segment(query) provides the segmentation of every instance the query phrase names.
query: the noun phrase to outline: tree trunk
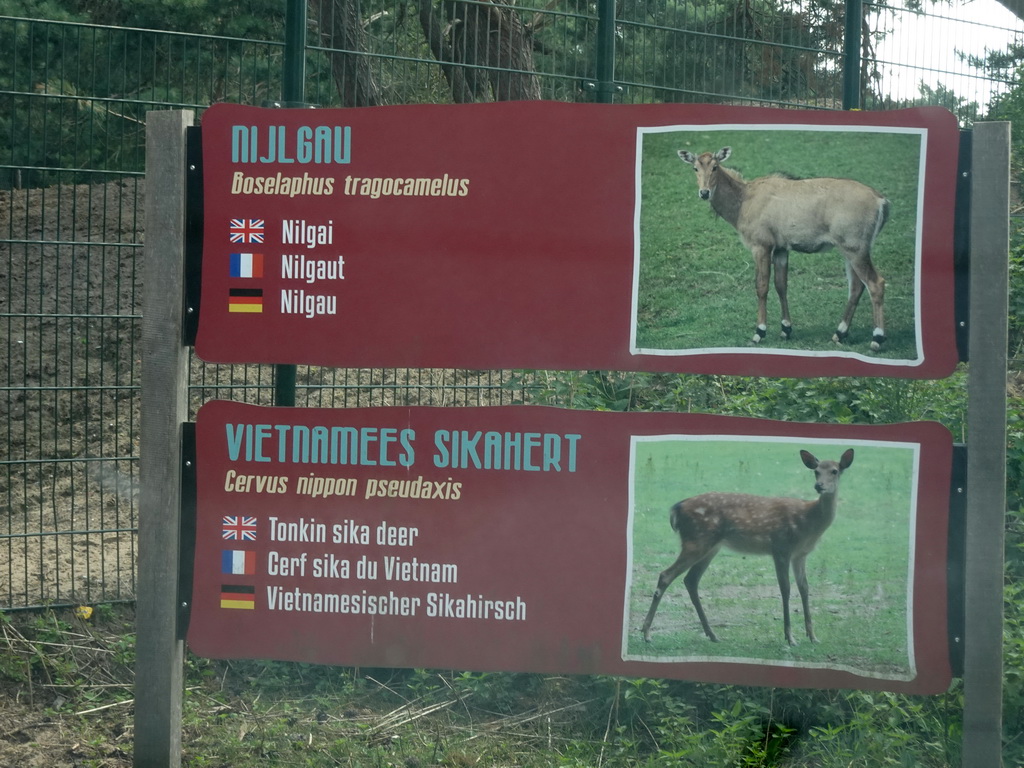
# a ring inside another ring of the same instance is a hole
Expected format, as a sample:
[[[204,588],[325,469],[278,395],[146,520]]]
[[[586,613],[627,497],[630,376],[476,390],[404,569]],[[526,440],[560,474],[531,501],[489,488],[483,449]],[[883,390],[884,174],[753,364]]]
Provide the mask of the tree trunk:
[[[332,73],[343,107],[377,106],[387,103],[370,67],[370,59],[366,51],[366,37],[360,16],[359,0],[310,0],[310,7],[323,45],[329,49]]]
[[[439,64],[457,103],[492,100],[535,100],[541,98],[540,84],[535,72],[530,32],[514,8],[500,0],[444,0],[443,7],[447,25],[443,30],[438,13],[431,0],[419,0],[420,23],[432,53]]]
[[[493,99],[497,101],[541,99],[540,85],[535,72],[529,33],[515,9],[498,0],[487,2],[454,2],[449,4],[453,44],[456,59],[471,67],[483,67],[481,74],[489,83]]]
[[[475,94],[480,85],[477,71],[453,63],[454,58],[451,46],[447,40],[438,15],[431,0],[419,0],[419,21],[432,54],[439,64],[456,103],[468,103],[476,101]]]

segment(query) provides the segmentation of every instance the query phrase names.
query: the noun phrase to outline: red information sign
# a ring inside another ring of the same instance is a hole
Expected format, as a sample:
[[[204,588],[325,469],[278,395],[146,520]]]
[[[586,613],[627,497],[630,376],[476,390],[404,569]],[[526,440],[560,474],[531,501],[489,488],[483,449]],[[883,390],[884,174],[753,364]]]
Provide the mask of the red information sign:
[[[200,655],[229,658],[265,658],[351,665],[618,674],[780,686],[873,688],[923,694],[945,690],[950,680],[946,624],[946,538],[952,438],[942,426],[930,423],[872,426],[808,425],[701,415],[600,413],[535,407],[467,408],[284,409],[214,401],[202,407],[197,421],[198,505],[190,645]],[[747,554],[721,550],[701,582],[701,599],[717,643],[706,637],[681,579],[670,585],[648,623],[657,576],[679,555],[679,538],[670,525],[669,510],[688,497],[697,501],[676,507],[676,528],[731,537]],[[791,608],[794,645],[787,644],[775,571],[764,537],[797,557],[816,542],[805,563],[816,644],[808,640],[795,581]],[[701,496],[721,490],[774,498],[771,505],[746,496]],[[801,536],[786,549],[781,540],[795,531]]]
[[[534,102],[478,105],[423,105],[334,110],[278,110],[219,104],[205,112],[202,125],[205,211],[201,313],[196,350],[206,361],[300,363],[348,367],[430,367],[654,370],[790,376],[849,375],[943,377],[954,368],[952,243],[958,132],[954,116],[938,107],[878,113],[806,111],[700,105],[584,105]],[[792,313],[783,311],[773,289],[762,320],[755,283],[767,290],[772,270]],[[844,266],[849,264],[863,306],[850,322]],[[753,181],[780,170],[821,181]],[[722,185],[700,175],[720,166],[742,172],[745,180],[722,170]]]

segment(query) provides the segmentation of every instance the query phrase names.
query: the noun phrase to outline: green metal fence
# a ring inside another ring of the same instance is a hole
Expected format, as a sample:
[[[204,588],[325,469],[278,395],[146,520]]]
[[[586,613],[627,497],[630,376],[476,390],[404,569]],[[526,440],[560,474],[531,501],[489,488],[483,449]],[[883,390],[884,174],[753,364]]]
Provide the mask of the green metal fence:
[[[282,98],[283,12],[261,40],[0,16],[0,41],[8,61],[0,70],[0,338],[6,347],[0,367],[0,509],[0,609],[133,599],[134,595],[142,226],[145,113],[151,109],[202,108],[215,101],[263,104]],[[304,100],[323,107],[530,98],[640,102],[717,102],[836,109],[843,103],[843,6],[816,0],[676,3],[652,0],[621,0],[615,20],[598,18],[610,5],[569,1],[534,6],[472,0],[439,4],[310,0]],[[451,370],[331,370],[302,366],[297,371],[296,405],[335,407],[399,404],[464,405],[570,401],[572,391],[543,375]],[[965,114],[984,114],[990,96],[1016,85],[1009,70],[980,71],[965,58],[940,65],[911,49],[893,49],[865,36],[860,64],[864,107],[893,108],[911,100],[943,102]],[[273,400],[274,370],[267,366],[216,366],[193,362],[192,408],[213,397],[268,404]],[[893,29],[912,13],[866,5],[863,19],[869,31]],[[990,23],[960,22],[954,46],[1007,29]],[[1014,21],[1006,40],[1020,42],[1022,25]],[[922,96],[916,81],[936,82]],[[937,84],[957,76],[953,89]]]

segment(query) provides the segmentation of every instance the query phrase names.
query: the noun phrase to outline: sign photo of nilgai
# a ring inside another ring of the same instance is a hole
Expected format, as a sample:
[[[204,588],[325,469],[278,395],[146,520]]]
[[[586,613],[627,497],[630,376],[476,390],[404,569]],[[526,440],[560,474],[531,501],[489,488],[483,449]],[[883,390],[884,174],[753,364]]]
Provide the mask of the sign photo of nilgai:
[[[311,409],[270,408],[214,401],[201,408],[196,424],[197,512],[189,646],[201,656],[311,661],[328,664],[649,676],[720,682],[811,687],[861,687],[917,693],[945,690],[950,678],[946,622],[946,539],[951,448],[949,431],[933,423],[883,426],[811,425],[688,414],[604,413],[538,407]],[[794,571],[788,638],[772,550]],[[657,581],[679,554],[682,547],[697,547],[691,569],[663,589]],[[700,587],[705,629],[686,596],[684,582],[710,564]],[[779,535],[797,531],[787,550]],[[746,554],[714,553],[727,544]]]
[[[801,127],[679,126],[640,131],[640,157],[636,351],[675,356],[738,346],[737,334],[747,332],[754,350],[781,349],[793,355],[860,355],[911,367],[923,363],[921,312],[922,227],[926,129],[851,129],[837,126]]]
[[[951,373],[958,359],[954,332],[952,243],[958,139],[956,120],[946,109],[926,108],[875,113],[810,111],[701,105],[616,105],[533,102],[308,110],[216,104],[204,113],[202,124],[202,236],[196,348],[205,361],[360,366],[641,370],[753,375],[942,377]]]

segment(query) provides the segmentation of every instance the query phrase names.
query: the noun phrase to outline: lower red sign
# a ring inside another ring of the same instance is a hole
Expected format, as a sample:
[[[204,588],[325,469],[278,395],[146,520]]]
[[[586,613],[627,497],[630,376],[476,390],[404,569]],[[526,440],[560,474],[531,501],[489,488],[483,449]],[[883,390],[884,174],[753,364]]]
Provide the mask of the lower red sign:
[[[951,677],[947,641],[947,518],[952,449],[949,431],[934,423],[869,426],[810,425],[692,414],[600,413],[536,407],[317,409],[268,408],[216,401],[203,406],[197,420],[198,500],[190,646],[199,655],[222,658],[262,658],[348,665],[615,674],[792,687],[849,687],[929,694],[947,689]]]

